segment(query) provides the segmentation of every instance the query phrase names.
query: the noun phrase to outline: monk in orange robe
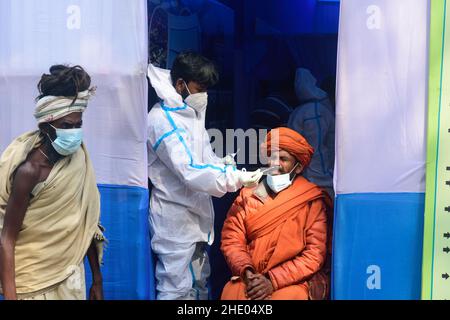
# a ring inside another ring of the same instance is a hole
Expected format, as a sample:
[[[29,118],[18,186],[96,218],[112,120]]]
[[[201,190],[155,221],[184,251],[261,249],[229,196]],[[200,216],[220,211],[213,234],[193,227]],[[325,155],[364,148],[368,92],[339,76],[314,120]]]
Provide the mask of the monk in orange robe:
[[[279,166],[278,171],[269,176],[254,188],[244,188],[234,202],[227,215],[222,232],[221,249],[230,268],[233,276],[223,289],[221,300],[239,300],[243,299],[260,300],[264,299],[297,300],[307,300],[311,294],[310,281],[321,269],[325,261],[327,241],[327,204],[330,200],[320,188],[300,175],[303,169],[309,164],[314,150],[300,134],[288,128],[276,128],[269,133],[263,146],[269,156],[269,166]],[[278,134],[279,140],[277,149],[271,145],[271,134]]]

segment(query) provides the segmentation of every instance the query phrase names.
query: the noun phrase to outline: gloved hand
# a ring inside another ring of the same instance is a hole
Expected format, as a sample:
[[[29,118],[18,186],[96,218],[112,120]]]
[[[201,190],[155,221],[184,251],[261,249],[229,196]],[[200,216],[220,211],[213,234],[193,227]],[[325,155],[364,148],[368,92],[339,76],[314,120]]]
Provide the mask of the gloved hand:
[[[259,168],[258,170],[254,171],[239,171],[239,180],[245,188],[246,187],[256,187],[263,174]]]
[[[229,154],[223,158],[222,159],[222,163],[225,165],[230,165],[236,167],[236,163],[234,159],[234,155],[230,154]]]

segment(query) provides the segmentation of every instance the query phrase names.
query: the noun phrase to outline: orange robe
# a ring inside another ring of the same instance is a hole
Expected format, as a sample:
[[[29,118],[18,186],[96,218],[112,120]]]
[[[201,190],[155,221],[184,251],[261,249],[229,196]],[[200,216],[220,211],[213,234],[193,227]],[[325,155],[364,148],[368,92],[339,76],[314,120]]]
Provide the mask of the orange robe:
[[[225,285],[221,298],[225,300],[236,300],[245,299],[245,285],[242,280],[246,268],[250,268],[257,272],[268,276],[274,288],[271,298],[285,300],[308,299],[308,284],[307,280],[320,270],[325,260],[327,235],[326,206],[324,200],[324,195],[320,188],[301,177],[297,177],[289,188],[282,191],[273,199],[268,196],[264,197],[259,196],[257,190],[244,188],[233,204],[229,211],[223,227],[221,249],[232,272],[233,278]],[[261,190],[261,184],[257,189]]]

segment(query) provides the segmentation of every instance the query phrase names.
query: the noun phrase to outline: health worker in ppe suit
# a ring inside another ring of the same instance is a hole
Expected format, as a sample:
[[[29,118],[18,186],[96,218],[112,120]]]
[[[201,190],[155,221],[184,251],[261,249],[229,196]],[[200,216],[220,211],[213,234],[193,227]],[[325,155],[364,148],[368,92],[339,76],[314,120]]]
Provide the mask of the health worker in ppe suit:
[[[170,71],[149,65],[148,74],[152,85],[161,101],[154,106],[148,116],[148,137],[147,141],[149,161],[148,172],[153,185],[151,197],[149,218],[151,235],[151,246],[158,259],[156,264],[157,300],[179,300],[208,299],[207,281],[211,272],[206,249],[214,240],[214,214],[211,196],[220,197],[229,192],[235,192],[243,186],[255,185],[263,175],[260,171],[246,172],[236,169],[234,162],[230,157],[220,158],[215,155],[210,144],[209,136],[205,128],[205,116],[207,104],[207,89],[218,81],[218,73],[213,63],[199,54],[189,52],[178,54]]]
[[[309,166],[305,169],[303,174],[305,178],[322,188],[334,199],[333,180],[334,158],[335,128],[335,121],[334,110],[329,100],[327,93],[321,89],[316,84],[316,80],[309,70],[302,68],[296,69],[295,84],[295,88],[296,94],[301,104],[291,113],[288,123],[288,127],[300,133],[311,144],[315,151]]]

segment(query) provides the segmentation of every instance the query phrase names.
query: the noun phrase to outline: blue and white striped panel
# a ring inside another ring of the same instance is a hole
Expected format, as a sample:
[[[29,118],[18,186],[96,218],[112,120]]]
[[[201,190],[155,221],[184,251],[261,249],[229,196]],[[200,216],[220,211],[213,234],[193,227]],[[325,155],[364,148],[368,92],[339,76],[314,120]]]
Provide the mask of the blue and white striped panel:
[[[426,112],[428,0],[341,0],[339,38],[336,128],[336,152],[335,183],[336,195],[333,255],[333,274],[332,295],[334,299],[420,299],[423,221],[425,181],[426,137]]]

